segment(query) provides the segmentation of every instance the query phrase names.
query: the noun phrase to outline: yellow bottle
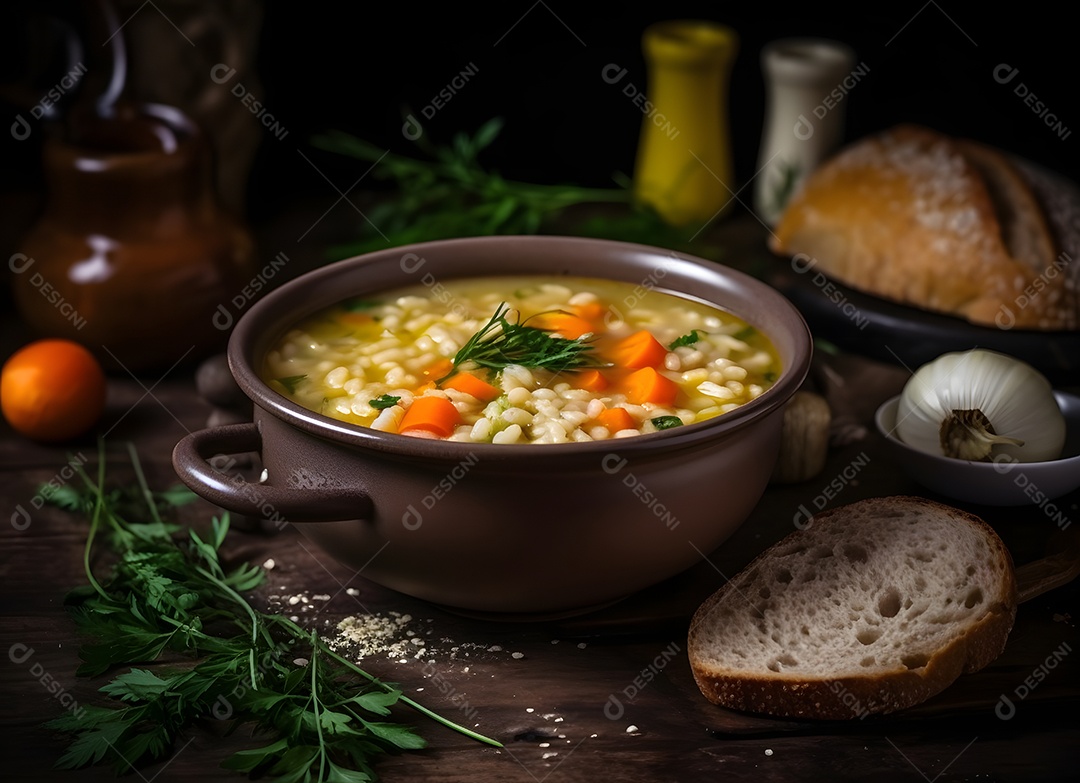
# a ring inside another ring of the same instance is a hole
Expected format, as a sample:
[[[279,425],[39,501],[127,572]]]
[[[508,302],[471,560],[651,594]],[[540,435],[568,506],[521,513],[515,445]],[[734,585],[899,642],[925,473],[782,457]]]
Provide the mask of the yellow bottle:
[[[710,220],[731,209],[737,189],[733,177],[733,165],[727,111],[730,70],[738,49],[738,36],[731,28],[707,21],[673,20],[650,25],[643,33],[643,48],[648,71],[647,100],[637,156],[633,187],[637,199],[655,208],[665,221],[673,225],[703,228]]]

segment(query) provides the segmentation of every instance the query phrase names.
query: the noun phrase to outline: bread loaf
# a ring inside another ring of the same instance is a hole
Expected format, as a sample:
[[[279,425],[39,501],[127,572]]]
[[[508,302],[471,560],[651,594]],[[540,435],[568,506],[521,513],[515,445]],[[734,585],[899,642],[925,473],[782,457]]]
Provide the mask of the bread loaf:
[[[849,719],[904,709],[939,693],[963,673],[982,669],[1001,653],[1015,618],[1017,587],[1011,556],[995,532],[975,516],[941,504],[913,497],[893,497],[862,501],[819,514],[808,525],[771,547],[700,606],[689,629],[688,654],[696,684],[710,701],[732,709],[788,717],[824,719]]]
[[[1073,193],[1055,195],[1071,205],[1054,211],[1044,201],[1057,187],[1033,186],[1031,174],[998,151],[976,142],[954,139],[920,126],[903,125],[854,143],[811,174],[787,206],[769,243],[773,251],[787,256],[806,255],[799,262],[857,290],[924,309],[957,316],[977,324],[1005,328],[1064,330],[1080,328],[1080,262],[1074,262],[1076,235],[1061,219],[1073,220],[1080,202]]]

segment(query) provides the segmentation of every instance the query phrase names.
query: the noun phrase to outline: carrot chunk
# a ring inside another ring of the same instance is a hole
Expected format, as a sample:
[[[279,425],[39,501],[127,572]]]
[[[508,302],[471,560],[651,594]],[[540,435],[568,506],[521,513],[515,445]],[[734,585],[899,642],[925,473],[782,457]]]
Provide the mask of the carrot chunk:
[[[577,373],[575,385],[576,387],[587,391],[596,392],[602,391],[607,388],[609,384],[607,379],[599,370],[593,369],[588,369]]]
[[[537,328],[556,333],[567,339],[577,339],[585,335],[597,332],[597,328],[589,321],[571,313],[558,311],[542,313],[529,320],[529,324]]]
[[[607,429],[612,433],[627,429],[637,429],[637,425],[630,413],[623,408],[614,408],[606,409],[596,417],[596,422]]]
[[[571,306],[572,312],[579,317],[595,325],[602,323],[605,316],[608,311],[608,307],[598,300]]]
[[[441,438],[445,438],[452,434],[455,426],[461,422],[460,414],[451,402],[443,397],[431,396],[416,397],[403,416],[398,431],[403,433],[412,430],[421,430],[429,432]]]
[[[628,401],[634,404],[654,403],[659,405],[668,406],[673,404],[679,391],[678,385],[652,367],[643,367],[630,374],[624,381],[625,391]]]
[[[423,371],[422,375],[427,379],[433,381],[437,381],[447,375],[452,371],[454,366],[452,360],[445,358],[439,358]]]
[[[611,352],[614,362],[618,365],[635,369],[658,366],[663,363],[668,350],[647,330],[641,330],[621,340],[613,347]]]
[[[501,395],[501,389],[490,384],[470,372],[458,372],[442,383],[442,388],[447,389],[453,389],[471,395],[482,402],[489,402]]]
[[[372,317],[368,313],[352,312],[343,312],[339,317],[339,321],[345,324],[359,326],[367,325],[374,322]]]

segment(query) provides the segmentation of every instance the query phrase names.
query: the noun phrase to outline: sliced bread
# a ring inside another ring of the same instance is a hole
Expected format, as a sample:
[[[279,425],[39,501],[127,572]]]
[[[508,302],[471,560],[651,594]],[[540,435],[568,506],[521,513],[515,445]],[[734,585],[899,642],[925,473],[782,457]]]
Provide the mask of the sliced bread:
[[[809,524],[771,547],[702,604],[693,617],[689,632],[688,655],[698,687],[711,702],[734,709],[778,716],[820,719],[851,719],[908,708],[942,691],[961,674],[983,668],[1001,653],[1015,618],[1017,587],[1011,556],[997,534],[979,518],[954,508],[910,496],[865,500],[818,514]]]

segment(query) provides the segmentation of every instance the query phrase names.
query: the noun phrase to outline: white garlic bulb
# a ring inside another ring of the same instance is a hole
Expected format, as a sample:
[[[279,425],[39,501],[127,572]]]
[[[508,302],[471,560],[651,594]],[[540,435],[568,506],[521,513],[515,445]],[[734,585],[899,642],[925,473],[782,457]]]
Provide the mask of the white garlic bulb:
[[[1064,446],[1066,425],[1050,384],[1043,375],[1024,362],[1004,354],[982,349],[945,354],[917,370],[904,387],[898,407],[896,431],[899,438],[913,447],[927,452],[970,461],[991,461],[1000,454],[1025,463],[1058,459]]]

